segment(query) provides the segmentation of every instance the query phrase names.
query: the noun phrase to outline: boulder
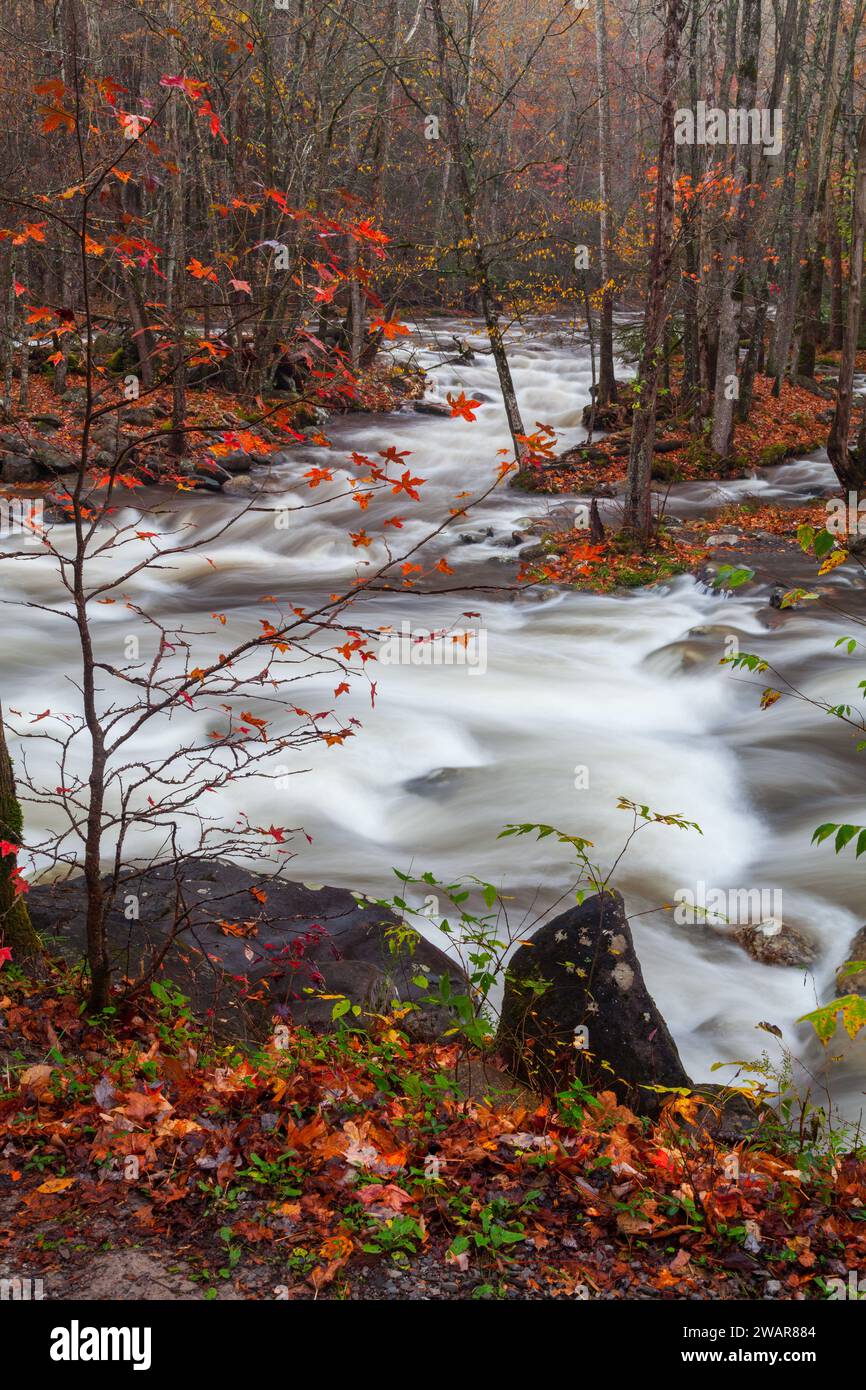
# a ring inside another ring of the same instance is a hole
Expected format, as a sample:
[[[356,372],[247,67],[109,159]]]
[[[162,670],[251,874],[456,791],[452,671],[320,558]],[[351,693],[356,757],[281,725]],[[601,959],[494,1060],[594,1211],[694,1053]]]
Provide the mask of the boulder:
[[[739,926],[733,933],[733,939],[755,960],[764,964],[807,968],[817,959],[817,948],[800,930],[772,917],[760,923]]]
[[[421,938],[413,949],[392,950],[386,932],[399,924],[392,914],[335,887],[314,887],[286,879],[265,877],[222,860],[192,859],[153,866],[125,878],[107,922],[110,955],[116,972],[134,977],[152,967],[176,926],[180,928],[155,977],[172,980],[189,997],[197,1016],[206,1017],[222,1035],[237,1037],[263,1036],[269,1031],[274,1013],[315,1029],[330,1027],[335,1000],[320,995],[345,995],[362,1013],[345,1017],[359,1024],[394,1000],[422,1001],[427,991],[412,981],[423,972],[432,984],[447,975],[458,994],[468,987],[458,966],[437,948]],[[32,888],[28,896],[31,918],[47,949],[77,963],[84,957],[86,895],[83,876]],[[415,1036],[438,1036],[451,1023],[451,1016],[422,1002],[406,1016],[403,1026]]]
[[[37,481],[41,475],[39,468],[30,458],[20,454],[9,453],[1,456],[0,478],[4,484],[15,485],[27,484]]]
[[[151,408],[144,406],[136,406],[125,409],[122,413],[122,419],[124,423],[130,424],[136,426],[153,426],[155,422],[155,412]]]
[[[550,921],[514,953],[508,968],[497,1044],[511,1069],[522,1082],[545,1092],[556,1092],[576,1076],[592,1089],[613,1089],[621,1100],[637,1112],[654,1116],[660,1108],[660,1096],[650,1087],[688,1087],[690,1082],[668,1029],[646,987],[620,894],[605,890]]]
[[[241,450],[235,450],[219,455],[217,460],[220,466],[227,472],[231,474],[248,474],[253,465],[270,465],[272,460],[270,456],[257,452],[248,452]]]
[[[15,431],[12,431],[4,433],[0,433],[0,451],[25,456],[29,456],[31,447],[27,440]]]
[[[866,998],[866,968],[857,972],[842,976],[842,970],[847,962],[866,962],[866,926],[863,926],[853,937],[849,947],[846,959],[839,968],[836,977],[836,993],[838,997],[848,994],[857,994]]]
[[[33,414],[29,418],[31,423],[43,430],[55,431],[61,428],[63,424],[63,420],[60,416],[50,413]]]
[[[42,468],[50,473],[61,473],[75,470],[78,463],[78,456],[58,448],[46,442],[37,442],[33,447],[33,458]]]

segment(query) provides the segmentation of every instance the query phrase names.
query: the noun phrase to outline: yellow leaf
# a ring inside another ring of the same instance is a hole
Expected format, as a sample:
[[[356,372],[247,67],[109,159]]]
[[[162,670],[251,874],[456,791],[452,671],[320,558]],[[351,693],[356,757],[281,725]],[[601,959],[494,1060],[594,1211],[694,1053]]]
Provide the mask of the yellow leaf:
[[[47,1194],[54,1194],[64,1191],[74,1184],[76,1180],[73,1176],[65,1178],[55,1178],[47,1180],[40,1185],[36,1190],[40,1193]]]
[[[848,551],[844,549],[838,549],[831,552],[826,558],[821,565],[818,572],[820,577],[830,572],[847,560],[848,556]]]

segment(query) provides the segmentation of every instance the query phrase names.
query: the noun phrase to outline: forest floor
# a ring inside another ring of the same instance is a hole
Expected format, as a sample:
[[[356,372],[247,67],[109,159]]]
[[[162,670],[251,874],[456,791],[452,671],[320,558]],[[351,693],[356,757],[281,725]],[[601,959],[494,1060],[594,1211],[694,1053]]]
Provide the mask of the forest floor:
[[[810,1140],[808,1122],[789,1134],[768,1111],[748,1137],[719,1138],[719,1110],[697,1095],[673,1092],[653,1123],[619,1105],[612,1091],[592,1096],[577,1085],[547,1100],[512,1085],[501,1071],[455,1043],[410,1044],[397,1018],[383,1018],[372,1034],[352,1029],[316,1036],[293,1031],[256,1049],[213,1045],[177,999],[160,990],[119,1006],[102,1027],[82,1018],[77,978],[57,968],[29,981],[7,964],[0,982],[0,1277],[42,1279],[45,1298],[214,1299],[819,1299],[866,1260],[866,1156]],[[456,1076],[483,1076],[464,1088]]]
[[[815,385],[827,395],[822,395],[785,381],[778,396],[774,396],[772,379],[757,375],[748,419],[735,425],[733,450],[726,466],[711,457],[705,438],[691,434],[689,420],[676,414],[665,414],[662,401],[655,439],[662,449],[653,463],[653,480],[669,483],[748,476],[752,469],[782,462],[786,458],[811,453],[825,444],[832,415],[832,393],[817,376]],[[622,482],[627,475],[629,426],[612,429],[588,447],[579,445],[524,477],[527,492],[558,493],[589,492],[601,486]]]
[[[542,543],[546,552],[521,565],[520,581],[564,584],[597,593],[666,582],[680,573],[704,574],[710,559],[734,565],[741,550],[762,557],[792,558],[798,548],[797,529],[805,524],[820,530],[827,522],[826,499],[819,498],[797,505],[767,504],[748,496],[706,517],[683,521],[663,514],[653,547],[642,551],[626,534],[609,529],[602,540],[593,543],[586,528],[574,528],[570,515],[554,513]],[[832,416],[831,402],[787,381],[775,397],[770,378],[756,377],[752,408],[747,422],[736,424],[734,449],[727,466],[709,457],[705,440],[690,435],[688,420],[675,416],[660,419],[657,438],[663,449],[653,465],[653,480],[662,484],[744,478],[755,470],[815,452],[824,445]],[[564,497],[578,495],[614,496],[614,485],[623,483],[627,472],[627,445],[629,426],[608,433],[587,449],[580,445],[519,480],[528,492]]]

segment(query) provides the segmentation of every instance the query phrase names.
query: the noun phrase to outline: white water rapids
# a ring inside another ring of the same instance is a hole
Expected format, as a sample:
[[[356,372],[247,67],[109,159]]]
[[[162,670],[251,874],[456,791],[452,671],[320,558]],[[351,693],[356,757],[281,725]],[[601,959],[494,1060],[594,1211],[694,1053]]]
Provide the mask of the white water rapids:
[[[546,822],[593,840],[598,861],[607,867],[621,850],[631,819],[616,807],[618,795],[697,821],[703,834],[655,826],[640,832],[613,880],[626,899],[645,976],[694,1079],[710,1080],[712,1063],[780,1054],[776,1042],[755,1025],[771,1021],[849,1117],[861,1110],[865,1037],[830,1048],[846,1060],[831,1066],[798,1017],[832,995],[833,976],[859,926],[863,867],[828,844],[810,849],[811,831],[824,820],[863,822],[862,765],[844,728],[803,703],[784,700],[761,714],[755,685],[719,665],[726,633],[738,634],[742,649],[767,655],[806,691],[839,701],[853,697],[866,662],[832,650],[846,625],[805,608],[779,615],[768,607],[766,586],[723,598],[687,576],[665,588],[612,597],[553,591],[367,595],[353,621],[434,629],[470,625],[460,614],[477,610],[487,634],[486,669],[376,662],[376,708],[362,680],[338,704],[364,724],[343,747],[305,749],[289,766],[311,769],[282,788],[267,780],[245,784],[238,795],[252,824],[303,825],[313,844],[296,837],[291,876],[381,894],[397,890],[391,870],[491,879],[536,913],[554,904],[572,880],[568,851],[552,840],[496,839],[507,821]],[[365,559],[382,560],[382,549],[354,549],[346,533],[399,513],[406,525],[392,540],[404,550],[442,520],[461,490],[482,491],[510,443],[491,358],[440,366],[453,324],[419,324],[414,346],[430,374],[433,399],[452,391],[483,398],[476,423],[403,411],[392,416],[346,416],[325,426],[332,448],[296,449],[270,472],[267,503],[307,504],[313,496],[300,476],[312,465],[334,468],[335,482],[316,489],[316,502],[344,491],[350,451],[409,450],[405,465],[425,481],[420,503],[390,497],[362,513],[349,499],[304,512],[284,530],[252,511],[220,542],[138,578],[128,592],[163,621],[212,630],[215,610],[227,615],[227,626],[199,640],[198,660],[258,629],[263,593],[309,606],[349,581]],[[813,972],[757,964],[720,931],[704,925],[677,926],[670,911],[650,911],[702,881],[709,889],[780,888],[787,922],[802,926],[821,948]],[[525,423],[549,422],[563,447],[582,438],[581,409],[590,397],[587,347],[554,323],[512,337],[510,360]],[[79,708],[70,683],[78,662],[72,626],[43,611],[8,607],[2,694],[5,706],[33,712]],[[495,544],[550,502],[503,488],[422,555],[426,564],[446,553],[456,572],[449,584],[514,583],[514,553]],[[789,463],[746,482],[674,488],[669,509],[686,516],[747,490],[766,499],[813,495],[832,481],[826,459]],[[48,559],[3,564],[4,601],[58,603],[57,578]],[[184,494],[163,500],[166,515],[147,530],[193,521],[201,530],[220,524],[238,500]],[[94,608],[98,647],[118,662],[131,617],[121,604]],[[290,698],[311,711],[334,708],[334,673],[322,668],[292,690]],[[161,724],[147,732],[137,751],[154,757],[189,736],[190,725]],[[30,772],[58,782],[48,747],[28,750]],[[479,544],[460,544],[458,534],[491,526],[495,535]],[[31,835],[46,827],[45,810],[27,810]],[[223,791],[220,810],[230,823],[240,809]],[[588,788],[575,786],[578,766],[588,770]]]

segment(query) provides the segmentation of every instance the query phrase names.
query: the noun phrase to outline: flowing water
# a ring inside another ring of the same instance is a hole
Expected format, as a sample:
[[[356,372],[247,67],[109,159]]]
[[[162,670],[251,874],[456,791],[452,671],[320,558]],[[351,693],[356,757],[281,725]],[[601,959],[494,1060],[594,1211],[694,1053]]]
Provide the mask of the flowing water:
[[[372,627],[409,622],[414,630],[484,627],[486,667],[375,663],[376,707],[362,681],[338,705],[364,725],[340,748],[313,745],[284,763],[292,777],[245,784],[234,803],[222,792],[218,809],[231,822],[242,805],[252,824],[303,826],[313,843],[296,836],[293,875],[379,894],[396,890],[392,869],[454,877],[473,873],[513,894],[515,921],[532,920],[559,901],[572,879],[568,850],[552,840],[496,839],[506,822],[545,822],[592,839],[601,865],[614,862],[632,822],[616,805],[619,795],[699,823],[703,834],[654,825],[637,835],[613,880],[625,895],[645,976],[694,1078],[710,1080],[712,1064],[780,1052],[758,1023],[772,1022],[845,1114],[857,1116],[862,1100],[865,1037],[834,1049],[845,1057],[829,1069],[799,1016],[832,994],[833,975],[860,925],[861,874],[851,852],[837,858],[829,844],[810,849],[811,830],[824,820],[864,822],[862,769],[844,727],[800,701],[783,701],[761,714],[754,684],[718,664],[732,633],[744,651],[760,651],[806,693],[841,702],[866,676],[862,656],[840,657],[832,645],[846,623],[806,608],[778,613],[768,605],[768,587],[757,585],[726,599],[687,576],[664,588],[606,597],[538,589],[515,594],[513,555],[501,543],[550,502],[503,488],[424,550],[425,564],[446,553],[464,592],[367,594],[352,619]],[[363,513],[348,499],[288,515],[288,526],[253,510],[210,546],[139,576],[126,590],[161,621],[205,632],[215,611],[227,615],[226,628],[195,640],[197,660],[258,628],[263,593],[311,606],[354,576],[359,563],[385,559],[378,541],[367,551],[353,547],[346,533],[398,513],[406,520],[397,542],[404,552],[442,520],[459,492],[483,490],[510,444],[490,356],[447,362],[450,333],[468,328],[439,321],[418,325],[410,348],[430,373],[432,399],[461,391],[482,401],[476,423],[404,410],[388,417],[346,416],[326,426],[332,448],[295,449],[269,474],[267,504],[294,508],[344,493],[350,451],[406,450],[411,474],[426,479],[419,504],[391,497]],[[763,888],[781,891],[784,918],[817,940],[821,956],[811,972],[756,964],[719,929],[676,923],[671,912],[653,910],[701,883],[715,889]],[[561,324],[537,323],[511,338],[510,360],[524,419],[553,425],[562,448],[585,437],[579,421],[592,381],[587,348]],[[8,609],[18,633],[3,677],[4,703],[25,710],[76,708],[74,635],[69,623],[44,611]],[[740,494],[787,501],[819,493],[833,481],[826,458],[816,456],[722,486],[692,484],[672,489],[668,509],[683,516],[705,512]],[[192,523],[207,535],[242,503],[192,494],[160,501],[166,512],[149,530]],[[58,583],[47,559],[5,565],[4,599],[56,604]],[[99,652],[117,663],[131,618],[121,604],[95,609]],[[334,708],[335,671],[319,660],[291,696],[309,710]],[[137,751],[156,758],[181,732],[164,723],[139,742]],[[28,752],[30,770],[55,783],[51,746],[34,745]],[[335,481],[310,492],[300,475],[311,465],[333,468]],[[839,580],[834,590],[852,609],[861,600]],[[207,726],[206,716],[189,711],[182,732]],[[29,827],[51,824],[49,813],[31,807]],[[457,536],[489,529],[493,536],[462,544]]]

